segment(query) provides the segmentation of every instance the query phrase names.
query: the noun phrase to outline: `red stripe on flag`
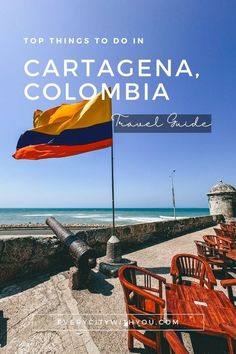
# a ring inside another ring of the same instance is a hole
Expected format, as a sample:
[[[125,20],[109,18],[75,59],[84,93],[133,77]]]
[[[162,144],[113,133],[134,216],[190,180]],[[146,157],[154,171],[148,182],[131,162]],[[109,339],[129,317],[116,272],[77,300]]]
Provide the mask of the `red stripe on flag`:
[[[106,139],[98,142],[89,144],[68,146],[64,145],[57,146],[49,145],[45,144],[33,145],[18,149],[13,156],[16,159],[25,159],[34,160],[52,158],[58,158],[70,156],[96,150],[102,149],[108,147],[112,146],[112,139]]]

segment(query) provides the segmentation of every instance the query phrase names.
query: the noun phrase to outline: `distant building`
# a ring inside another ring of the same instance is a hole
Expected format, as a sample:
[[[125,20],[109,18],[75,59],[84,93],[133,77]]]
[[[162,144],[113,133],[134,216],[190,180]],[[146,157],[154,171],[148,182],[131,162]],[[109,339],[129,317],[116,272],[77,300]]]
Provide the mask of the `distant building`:
[[[209,203],[210,213],[212,215],[223,214],[226,219],[232,218],[236,217],[236,189],[232,186],[228,184],[223,183],[223,181],[220,181],[219,183],[212,187],[210,191],[207,194]]]

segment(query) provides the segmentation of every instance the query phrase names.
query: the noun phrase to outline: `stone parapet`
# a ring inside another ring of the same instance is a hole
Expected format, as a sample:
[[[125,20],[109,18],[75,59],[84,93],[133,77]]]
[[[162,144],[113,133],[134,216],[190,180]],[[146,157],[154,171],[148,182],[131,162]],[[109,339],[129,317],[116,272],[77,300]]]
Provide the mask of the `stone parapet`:
[[[51,235],[33,236],[0,236],[0,287],[9,282],[28,277],[55,269],[64,269],[71,265],[71,261],[66,250],[56,237]],[[184,234],[216,225],[224,219],[222,215],[213,215],[174,220],[170,220],[141,224],[121,226],[116,228],[117,235],[120,239],[123,253],[128,253],[132,247],[143,247],[147,242],[158,243],[178,236]],[[91,247],[95,248],[98,257],[104,256],[106,251],[106,243],[110,237],[112,231],[110,227],[101,227],[103,228],[90,229],[78,231],[77,235],[87,242]]]

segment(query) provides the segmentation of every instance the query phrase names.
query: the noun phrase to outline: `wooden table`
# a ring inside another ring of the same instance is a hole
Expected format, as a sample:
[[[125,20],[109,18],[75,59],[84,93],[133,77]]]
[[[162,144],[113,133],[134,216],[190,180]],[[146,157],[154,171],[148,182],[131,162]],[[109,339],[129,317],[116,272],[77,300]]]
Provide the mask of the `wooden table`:
[[[236,326],[236,309],[222,291],[216,291],[198,286],[188,286],[172,284],[166,284],[166,304],[168,317],[173,319],[178,320],[178,326],[183,329],[190,330],[195,330],[204,332],[204,334],[225,336],[225,334],[220,327],[220,323],[227,323]]]

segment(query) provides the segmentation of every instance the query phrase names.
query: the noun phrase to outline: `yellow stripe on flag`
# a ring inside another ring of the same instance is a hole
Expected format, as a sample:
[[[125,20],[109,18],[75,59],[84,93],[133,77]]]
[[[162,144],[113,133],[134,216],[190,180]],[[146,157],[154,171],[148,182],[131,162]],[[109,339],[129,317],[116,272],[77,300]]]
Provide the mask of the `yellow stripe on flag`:
[[[84,128],[103,123],[111,121],[111,100],[105,91],[105,96],[103,101],[101,92],[89,101],[85,100],[77,103],[71,104],[64,104],[60,106],[53,108],[43,112],[39,110],[35,111],[34,116],[34,128],[30,130],[41,133],[59,135],[63,131],[67,129],[73,129]]]

